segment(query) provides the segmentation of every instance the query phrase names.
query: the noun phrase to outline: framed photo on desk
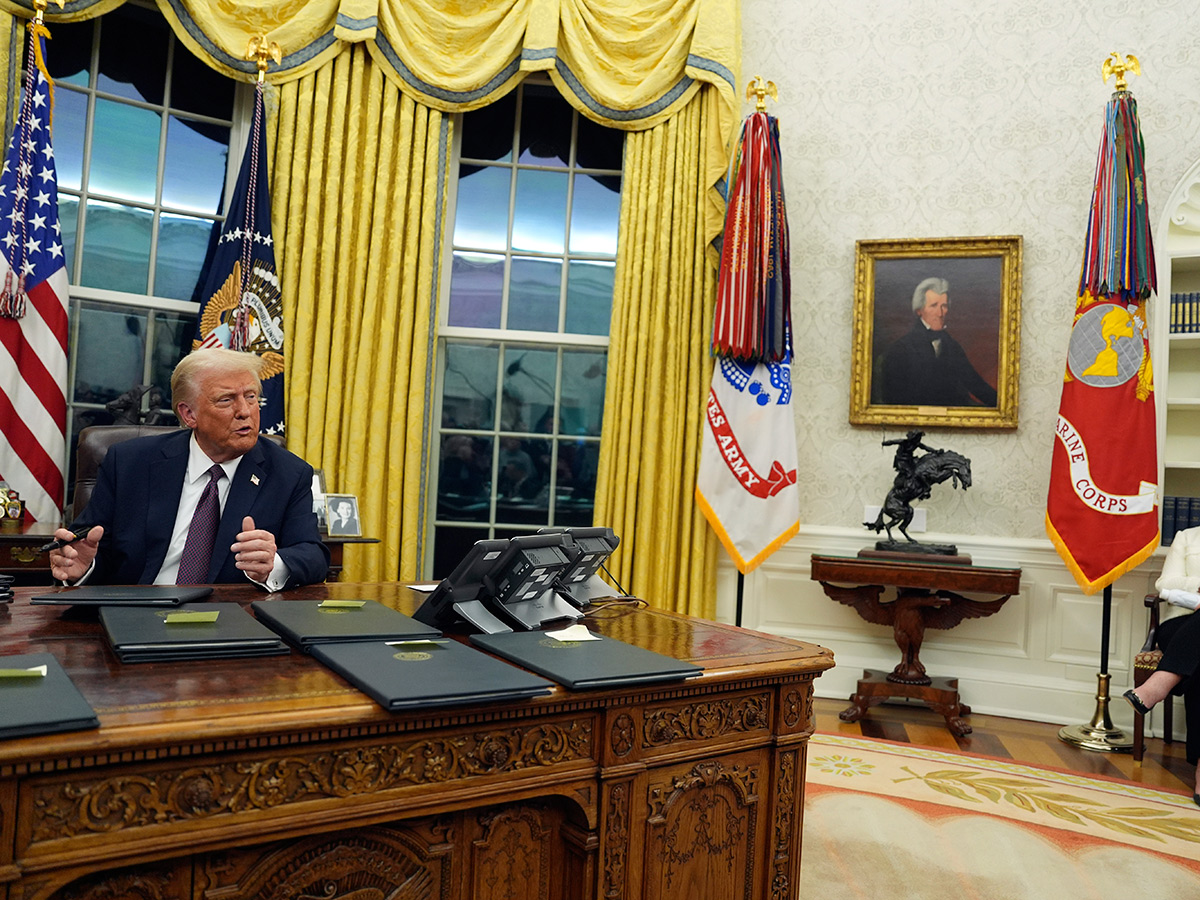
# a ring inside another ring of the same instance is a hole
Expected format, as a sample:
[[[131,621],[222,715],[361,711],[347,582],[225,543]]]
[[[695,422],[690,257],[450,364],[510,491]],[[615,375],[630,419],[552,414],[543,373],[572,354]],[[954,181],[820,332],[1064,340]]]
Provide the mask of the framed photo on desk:
[[[357,499],[356,495],[342,494],[325,494],[326,532],[330,537],[354,537],[361,536],[361,529]]]
[[[856,279],[853,318],[850,424],[1008,429],[1017,427],[1022,249],[1021,236],[858,241],[856,247]]]

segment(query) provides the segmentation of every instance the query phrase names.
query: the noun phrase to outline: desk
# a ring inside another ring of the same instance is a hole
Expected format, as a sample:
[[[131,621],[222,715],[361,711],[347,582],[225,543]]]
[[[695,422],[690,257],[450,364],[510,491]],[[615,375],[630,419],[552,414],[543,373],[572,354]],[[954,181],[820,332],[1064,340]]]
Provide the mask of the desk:
[[[673,898],[787,900],[798,893],[806,745],[813,728],[812,680],[833,664],[832,653],[820,647],[661,611],[618,609],[586,620],[598,632],[700,664],[701,677],[677,684],[574,693],[561,689],[530,701],[391,714],[307,656],[122,665],[113,657],[94,618],[26,603],[31,591],[22,588],[11,608],[0,610],[3,653],[49,651],[56,656],[100,715],[101,729],[0,742],[0,900],[135,898],[139,900],[393,897],[648,900]],[[292,598],[370,598],[411,614],[425,596],[400,585],[324,584],[287,593]],[[262,595],[251,587],[220,586],[213,599],[247,603]]]
[[[57,526],[35,522],[27,522],[12,530],[0,529],[0,574],[16,575],[16,584],[49,586],[52,582],[49,572],[47,553],[40,552],[39,548],[51,539]]]
[[[853,608],[865,621],[892,626],[894,639],[901,652],[901,661],[891,673],[867,669],[850,699],[852,705],[838,715],[843,721],[852,722],[864,716],[870,707],[896,697],[920,700],[944,716],[949,731],[960,737],[972,731],[963,717],[970,714],[970,708],[961,703],[955,678],[930,678],[918,656],[926,627],[949,629],[965,618],[986,617],[998,611],[1010,596],[1019,592],[1021,569],[988,567],[959,562],[908,561],[892,558],[811,556],[811,579],[819,581],[828,597]],[[969,600],[957,591],[1003,595],[992,601]],[[879,600],[885,587],[895,587],[897,595],[891,602]]]

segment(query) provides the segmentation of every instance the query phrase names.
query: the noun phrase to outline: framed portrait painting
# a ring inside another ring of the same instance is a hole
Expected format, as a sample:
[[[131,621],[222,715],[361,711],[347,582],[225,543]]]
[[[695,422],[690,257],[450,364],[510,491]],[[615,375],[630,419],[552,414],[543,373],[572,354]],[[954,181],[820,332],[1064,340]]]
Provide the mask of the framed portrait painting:
[[[856,276],[853,324],[850,418],[851,424],[1009,429],[1017,428],[1022,247],[1021,236],[857,241]]]

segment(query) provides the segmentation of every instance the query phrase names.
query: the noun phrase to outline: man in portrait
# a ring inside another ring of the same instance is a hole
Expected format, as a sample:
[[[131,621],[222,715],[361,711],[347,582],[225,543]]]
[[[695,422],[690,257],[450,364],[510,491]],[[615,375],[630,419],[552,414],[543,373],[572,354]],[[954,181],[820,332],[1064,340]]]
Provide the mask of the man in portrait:
[[[921,281],[914,291],[912,299],[913,322],[910,330],[885,350],[882,369],[882,400],[883,404],[949,407],[994,407],[997,403],[997,392],[975,369],[962,346],[949,332],[946,324],[949,313],[949,285],[945,278],[931,277]]]

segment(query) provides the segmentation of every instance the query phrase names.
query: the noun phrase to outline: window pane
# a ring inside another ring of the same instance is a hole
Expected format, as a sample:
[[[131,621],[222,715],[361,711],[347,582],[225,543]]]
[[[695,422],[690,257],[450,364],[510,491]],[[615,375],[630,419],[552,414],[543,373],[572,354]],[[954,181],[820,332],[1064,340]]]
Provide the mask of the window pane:
[[[107,403],[142,382],[146,325],[146,313],[129,310],[117,310],[83,301],[80,306],[76,375],[73,399],[77,402]]]
[[[219,128],[215,138],[199,132],[189,121],[170,116],[168,123],[166,157],[164,163],[162,205],[214,215],[219,214],[228,160],[229,128]]]
[[[462,138],[460,154],[461,159],[488,160],[503,162],[511,161],[517,92],[512,91],[500,100],[479,109],[464,113],[462,120]],[[464,170],[476,171],[477,167],[462,166]]]
[[[440,579],[448,576],[476,542],[488,538],[488,530],[484,528],[441,526],[436,529],[434,540],[434,553],[433,570],[430,577],[434,579]]]
[[[151,357],[150,383],[160,391],[159,397],[151,396],[151,408],[158,402],[167,413],[173,408],[170,387],[171,376],[177,362],[190,351],[197,324],[197,316],[159,311],[154,311],[154,336]]]
[[[83,247],[81,285],[142,294],[147,294],[152,222],[152,215],[149,211],[98,201],[88,201],[86,210],[87,220]]]
[[[550,350],[533,350],[517,347],[506,349],[503,387],[503,404],[500,428],[505,431],[550,433],[553,429],[554,387],[557,352]]]
[[[89,82],[89,73],[94,33],[94,21],[75,23],[56,23],[52,25],[52,41],[47,45],[46,60],[47,69],[56,85],[65,84],[74,84],[86,87]],[[54,141],[57,150],[58,99],[62,96],[56,92],[56,105],[54,111],[55,130]]]
[[[567,190],[567,173],[519,170],[517,176],[517,187],[513,219],[512,248],[517,250],[559,253],[564,251]]]
[[[521,152],[519,158],[520,163],[550,166],[565,166],[569,161],[572,109],[553,87],[529,85],[525,88],[523,97],[520,139]]]
[[[58,197],[59,211],[59,222],[61,229],[61,238],[64,249],[65,263],[69,280],[74,281],[77,225],[79,203],[78,198],[61,192]]]
[[[549,441],[501,437],[497,484],[497,500],[496,521],[542,525],[548,524],[549,502]]]
[[[577,125],[577,137],[576,164],[583,168],[621,171],[623,167],[623,151],[624,131],[600,125],[580,114]],[[618,180],[620,176],[609,176]]]
[[[459,177],[454,242],[457,246],[497,250],[504,250],[506,245],[511,176],[509,169],[489,166]]]
[[[105,194],[127,200],[154,203],[155,197],[161,117],[156,112],[98,98],[95,109],[89,187],[92,192]]]
[[[490,437],[452,434],[443,436],[438,487],[438,517],[463,521],[487,522],[490,514],[491,474],[493,441]]]
[[[563,377],[559,433],[566,435],[578,435],[599,436],[603,411],[606,369],[606,354],[598,352],[563,350]]]
[[[52,143],[59,187],[80,190],[82,179],[83,144],[86,127],[87,95],[66,89],[55,90],[52,132]]]
[[[569,263],[566,302],[565,331],[573,334],[608,335],[610,327],[615,268],[615,263],[573,261]]]
[[[615,255],[619,220],[619,180],[616,190],[610,190],[593,176],[576,174],[572,204],[570,251],[575,252]]]
[[[444,392],[442,411],[442,428],[493,428],[495,423],[495,404],[499,349],[495,347],[466,344],[448,344],[445,349]]]
[[[159,12],[130,4],[126,4],[104,16],[101,22],[100,63],[97,86],[99,90],[130,99],[141,100],[155,104],[163,104],[167,52],[171,35],[165,20]],[[178,46],[176,52],[187,52]]]
[[[213,221],[209,220],[163,213],[160,216],[153,295],[183,300],[192,300],[213,230]]]
[[[504,257],[482,254],[455,252],[452,258],[450,291],[448,311],[448,324],[455,326],[496,328],[500,326],[504,277]]]
[[[177,42],[174,51],[172,66],[170,105],[174,108],[218,119],[229,119],[235,96],[235,82],[208,66]]]
[[[508,329],[557,332],[558,327],[562,266],[561,261],[514,257],[510,277],[509,300],[507,323]]]
[[[592,521],[599,451],[599,443],[593,441],[563,440],[558,442],[556,478],[555,524],[563,526],[590,526]]]

